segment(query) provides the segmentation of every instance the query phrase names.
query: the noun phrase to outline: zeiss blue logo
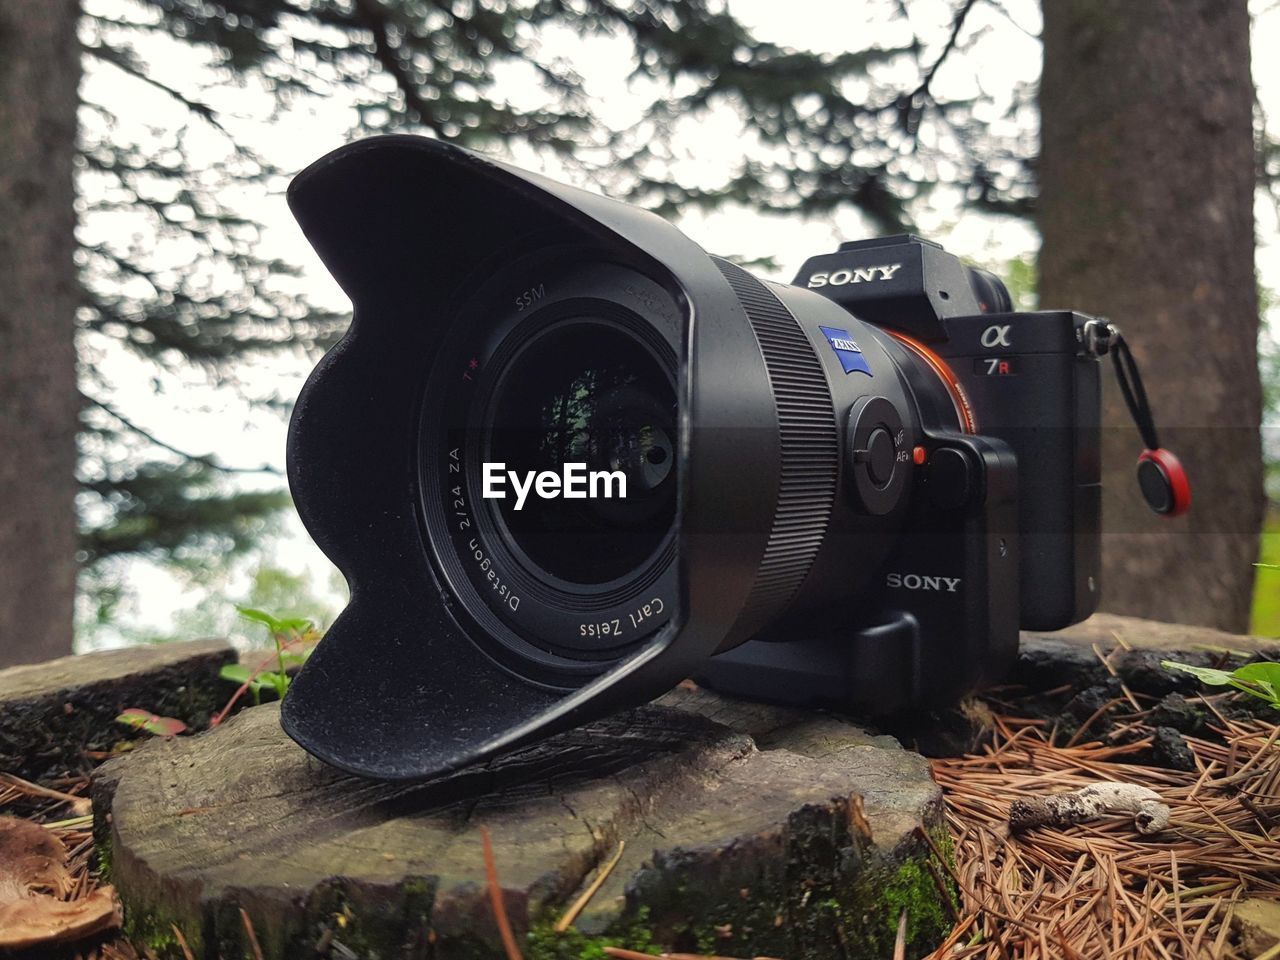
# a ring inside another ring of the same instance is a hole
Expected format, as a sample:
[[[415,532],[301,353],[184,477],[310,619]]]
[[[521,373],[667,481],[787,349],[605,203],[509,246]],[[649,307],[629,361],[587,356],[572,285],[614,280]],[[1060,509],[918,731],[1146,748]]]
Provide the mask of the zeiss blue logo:
[[[847,330],[820,326],[820,330],[826,338],[840,361],[844,372],[848,374],[856,371],[872,376],[872,372],[859,346],[851,337]]]

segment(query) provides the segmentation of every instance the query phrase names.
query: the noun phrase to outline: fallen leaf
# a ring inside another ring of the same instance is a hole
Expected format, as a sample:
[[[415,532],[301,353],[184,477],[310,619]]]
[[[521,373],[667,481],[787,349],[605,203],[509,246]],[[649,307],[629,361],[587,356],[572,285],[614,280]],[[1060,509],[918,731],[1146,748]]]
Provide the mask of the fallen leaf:
[[[63,900],[73,886],[66,866],[67,850],[60,840],[40,824],[14,818],[0,817],[0,950],[14,950],[74,941],[116,928],[121,924],[120,909],[112,887],[98,887],[85,897],[70,901]]]
[[[15,891],[21,891],[21,897],[35,891],[58,897],[65,896],[70,888],[70,878],[65,866],[67,854],[66,848],[56,836],[40,824],[16,818],[0,817],[0,903],[16,899]]]
[[[113,887],[104,886],[95,889],[86,897],[72,901],[60,901],[48,896],[32,896],[0,906],[0,949],[26,949],[43,945],[72,942],[119,928],[122,918]]]
[[[139,729],[158,736],[174,736],[187,730],[186,724],[180,720],[173,718],[160,716],[138,708],[128,708],[116,717],[116,722]]]

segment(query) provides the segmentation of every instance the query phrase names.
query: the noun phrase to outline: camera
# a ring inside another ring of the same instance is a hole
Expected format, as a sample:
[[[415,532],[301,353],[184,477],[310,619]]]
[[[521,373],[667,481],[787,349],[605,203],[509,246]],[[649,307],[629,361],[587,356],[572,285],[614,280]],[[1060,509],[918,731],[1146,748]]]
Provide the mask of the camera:
[[[806,260],[792,285],[769,282],[705,251],[657,216],[435,140],[397,135],[354,142],[313,163],[292,182],[288,201],[306,236],[355,306],[350,331],[319,363],[297,399],[288,441],[288,477],[297,508],[312,537],[347,577],[352,597],[284,698],[282,724],[312,754],[349,772],[386,779],[441,774],[651,698],[687,677],[731,694],[880,715],[947,704],[1002,672],[1016,652],[1019,627],[1052,630],[1088,617],[1099,601],[1099,365],[1110,326],[1072,311],[1016,312],[1001,281],[912,235],[858,241]]]

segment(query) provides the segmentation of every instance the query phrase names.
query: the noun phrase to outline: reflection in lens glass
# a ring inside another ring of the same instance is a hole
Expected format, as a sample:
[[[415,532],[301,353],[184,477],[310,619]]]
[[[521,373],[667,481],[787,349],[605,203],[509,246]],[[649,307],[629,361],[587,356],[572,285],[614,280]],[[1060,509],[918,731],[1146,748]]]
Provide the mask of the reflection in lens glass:
[[[598,322],[576,321],[555,326],[520,352],[501,375],[492,409],[488,462],[502,462],[522,478],[548,470],[562,477],[564,464],[586,464],[586,471],[618,472],[625,477],[625,498],[618,498],[618,482],[611,483],[612,497],[542,498],[532,489],[519,510],[508,480],[506,498],[494,501],[513,538],[529,559],[554,576],[576,583],[595,584],[611,581],[640,568],[664,540],[674,521],[676,505],[675,461],[676,399],[672,380],[649,349],[624,330]],[[597,482],[595,492],[604,493],[604,484]]]

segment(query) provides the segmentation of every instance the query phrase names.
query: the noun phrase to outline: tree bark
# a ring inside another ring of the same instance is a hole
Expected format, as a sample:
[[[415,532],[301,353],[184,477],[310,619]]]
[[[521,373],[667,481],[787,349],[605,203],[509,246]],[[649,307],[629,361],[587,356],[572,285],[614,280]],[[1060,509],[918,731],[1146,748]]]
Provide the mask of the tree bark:
[[[1136,456],[1143,448],[1109,370],[1105,377],[1103,449],[1104,476],[1103,607],[1116,612],[1243,631],[1248,621],[1264,504],[1260,434],[1261,393],[1257,362],[1258,307],[1254,265],[1254,156],[1247,0],[1045,0],[1041,94],[1042,144],[1040,163],[1040,300],[1046,308],[1069,307],[1110,317],[1125,333],[1144,372],[1163,445],[1177,453],[1190,474],[1195,499],[1189,516],[1171,521],[1155,517],[1141,500],[1134,474]]]
[[[77,414],[74,320],[79,295],[74,261],[75,229],[73,173],[81,53],[76,33],[79,11],[76,0],[5,0],[0,6],[0,665],[55,657],[71,650],[76,569],[75,483]]]

